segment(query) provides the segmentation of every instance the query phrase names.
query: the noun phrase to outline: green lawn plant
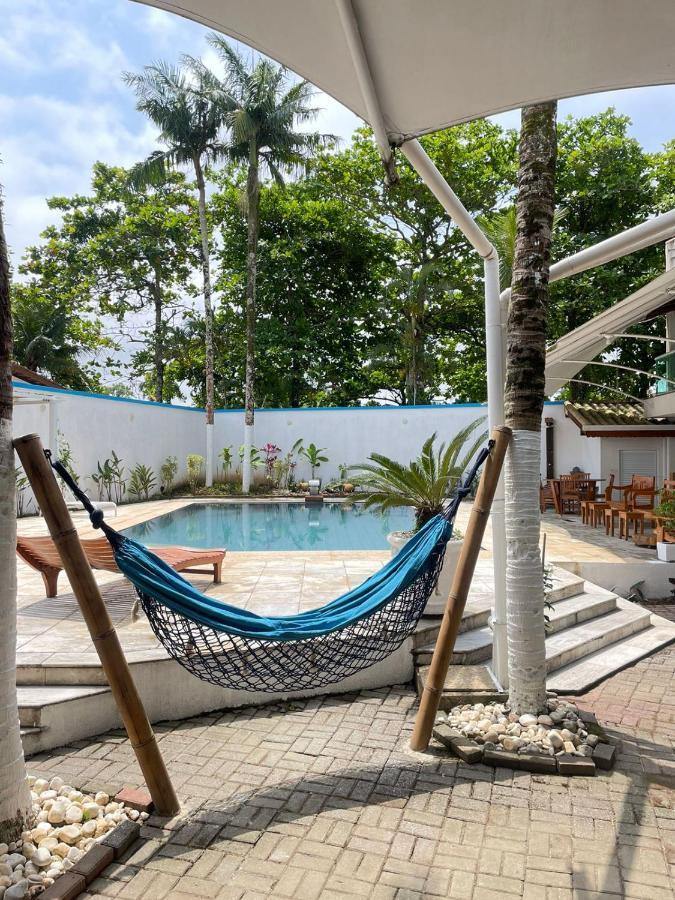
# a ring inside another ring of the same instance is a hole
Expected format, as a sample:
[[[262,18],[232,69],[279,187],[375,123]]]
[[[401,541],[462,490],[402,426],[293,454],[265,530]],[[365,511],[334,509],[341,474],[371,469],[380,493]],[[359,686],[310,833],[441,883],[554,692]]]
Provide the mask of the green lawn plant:
[[[326,448],[318,448],[314,443],[310,443],[307,447],[301,447],[298,453],[306,458],[311,468],[311,478],[315,480],[315,473],[322,463],[328,462],[328,457],[323,455]]]
[[[189,454],[186,460],[187,474],[189,487],[192,494],[196,494],[200,482],[204,476],[204,464],[205,460],[203,456],[199,454]]]
[[[151,490],[156,486],[156,480],[154,472],[151,467],[139,463],[132,468],[129,485],[129,493],[139,500],[149,500]]]
[[[436,432],[426,440],[418,457],[406,465],[379,453],[372,453],[368,463],[350,468],[354,482],[365,491],[365,508],[371,507],[380,512],[399,507],[412,507],[415,512],[415,531],[420,528],[433,517],[440,513],[462,474],[487,438],[487,432],[481,428],[485,420],[483,416],[463,428],[448,442],[435,447]]]
[[[167,494],[171,491],[177,473],[178,465],[176,456],[170,456],[165,459],[160,468],[160,489],[163,494]]]

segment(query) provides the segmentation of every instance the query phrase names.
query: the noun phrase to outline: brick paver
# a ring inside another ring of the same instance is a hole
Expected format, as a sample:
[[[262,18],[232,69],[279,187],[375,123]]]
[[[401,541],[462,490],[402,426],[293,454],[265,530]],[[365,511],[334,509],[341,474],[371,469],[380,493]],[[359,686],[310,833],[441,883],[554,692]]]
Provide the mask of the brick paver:
[[[579,702],[594,712],[620,745],[616,770],[590,778],[561,778],[464,764],[435,748],[427,754],[412,754],[407,748],[415,710],[415,697],[409,686],[220,713],[157,726],[161,748],[184,806],[182,815],[170,821],[151,815],[136,846],[91,884],[87,897],[255,900],[259,898],[414,900],[447,896],[456,900],[554,900],[628,897],[658,900],[675,896],[674,715],[675,650],[668,649],[603,683]],[[117,732],[34,757],[28,764],[32,771],[61,774],[76,785],[140,786],[140,776],[127,741]]]

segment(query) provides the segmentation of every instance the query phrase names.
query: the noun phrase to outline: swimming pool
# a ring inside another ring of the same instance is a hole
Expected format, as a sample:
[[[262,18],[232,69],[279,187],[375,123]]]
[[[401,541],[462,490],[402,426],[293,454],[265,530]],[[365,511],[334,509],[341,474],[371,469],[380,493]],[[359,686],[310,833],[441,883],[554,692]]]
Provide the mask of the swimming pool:
[[[405,508],[392,510],[383,515],[364,509],[361,503],[350,504],[331,502],[309,506],[296,502],[195,503],[123,530],[123,534],[148,545],[174,545],[198,548],[226,548],[232,551],[319,551],[342,550],[388,550],[386,535],[392,531],[410,530],[413,526],[413,509]]]

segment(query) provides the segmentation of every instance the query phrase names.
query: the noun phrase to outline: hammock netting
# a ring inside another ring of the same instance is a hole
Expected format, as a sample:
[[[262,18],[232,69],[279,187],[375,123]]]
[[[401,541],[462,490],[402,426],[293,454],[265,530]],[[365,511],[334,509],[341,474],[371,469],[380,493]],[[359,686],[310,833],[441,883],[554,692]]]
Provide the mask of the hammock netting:
[[[454,520],[461,501],[468,494],[490,447],[482,451],[443,514],[435,516],[406,543],[399,553],[362,584],[322,607],[290,616],[266,617],[244,610],[204,594],[144,546],[112,529],[59,461],[51,463],[88,511],[93,525],[102,528],[112,546],[117,565],[134,586],[152,630],[172,658],[197,677],[212,684],[233,689],[274,693],[311,689],[335,683],[381,661],[396,650],[414,630],[437,583]]]

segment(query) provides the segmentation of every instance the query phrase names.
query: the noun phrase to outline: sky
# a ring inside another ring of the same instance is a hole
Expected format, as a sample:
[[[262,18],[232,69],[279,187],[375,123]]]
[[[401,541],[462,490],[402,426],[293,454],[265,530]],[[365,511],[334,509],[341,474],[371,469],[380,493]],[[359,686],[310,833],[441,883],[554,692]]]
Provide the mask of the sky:
[[[133,93],[121,80],[122,71],[138,71],[145,64],[161,59],[177,62],[182,52],[200,56],[215,65],[215,60],[205,41],[206,28],[169,13],[126,0],[0,0],[0,182],[4,189],[7,238],[15,267],[25,247],[36,242],[45,226],[55,218],[44,202],[48,196],[74,194],[88,189],[92,164],[97,160],[126,167],[142,159],[156,147],[154,127],[135,108]],[[590,96],[561,102],[559,116],[590,114],[612,105],[633,119],[633,133],[649,151],[675,136],[675,87],[661,87]],[[347,139],[360,120],[334,100],[319,92],[316,104],[323,108],[315,128]],[[517,128],[520,115],[516,112],[495,117],[503,124]]]

